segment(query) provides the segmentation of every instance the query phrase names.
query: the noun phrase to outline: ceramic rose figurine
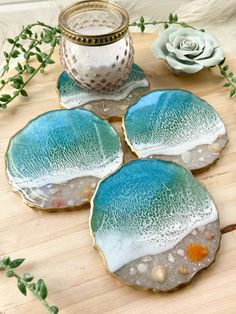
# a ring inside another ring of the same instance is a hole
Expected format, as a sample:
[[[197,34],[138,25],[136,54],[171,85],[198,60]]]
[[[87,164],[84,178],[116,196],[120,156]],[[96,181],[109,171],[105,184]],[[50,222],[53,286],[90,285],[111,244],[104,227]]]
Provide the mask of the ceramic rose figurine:
[[[219,41],[211,34],[201,31],[188,28],[179,28],[171,25],[168,29],[164,30],[154,42],[151,47],[153,55],[157,58],[164,59],[169,69],[176,74],[181,75],[187,75],[195,73],[206,67],[211,67],[220,63],[224,58],[224,52],[220,45]]]

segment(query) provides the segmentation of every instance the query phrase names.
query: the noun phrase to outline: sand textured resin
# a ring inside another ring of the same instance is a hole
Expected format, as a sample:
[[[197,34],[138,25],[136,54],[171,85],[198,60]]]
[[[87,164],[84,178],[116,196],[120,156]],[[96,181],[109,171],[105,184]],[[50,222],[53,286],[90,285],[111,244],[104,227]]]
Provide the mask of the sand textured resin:
[[[189,282],[198,271],[210,265],[214,260],[219,246],[220,236],[218,213],[212,198],[206,190],[192,175],[188,170],[172,162],[148,159],[141,159],[126,164],[109,177],[100,182],[92,200],[91,227],[95,245],[103,255],[108,271],[127,283],[131,285],[154,290],[169,291]]]
[[[228,142],[228,138],[224,124],[215,110],[203,100],[197,97],[190,92],[182,90],[155,90],[139,99],[137,103],[127,109],[124,119],[124,127],[127,141],[131,148],[136,152],[139,157],[155,157],[176,162],[191,170],[197,170],[208,166],[218,159],[221,151]]]
[[[82,88],[74,81],[70,78],[66,72],[63,72],[58,79],[57,88],[61,105],[67,109],[76,108],[83,108],[93,112],[101,117],[108,118],[121,118],[129,105],[134,103],[141,96],[149,91],[149,84],[142,69],[134,63],[128,78],[123,85],[113,92],[99,93],[95,91],[90,91]]]
[[[69,110],[59,110],[47,112],[28,123],[25,128],[18,132],[10,141],[6,156],[7,175],[10,183],[14,191],[19,192],[28,205],[44,209],[51,209],[70,208],[77,207],[89,202],[98,181],[117,169],[123,161],[123,155],[118,136],[112,127],[105,121],[99,118],[92,113],[81,109],[73,109]]]

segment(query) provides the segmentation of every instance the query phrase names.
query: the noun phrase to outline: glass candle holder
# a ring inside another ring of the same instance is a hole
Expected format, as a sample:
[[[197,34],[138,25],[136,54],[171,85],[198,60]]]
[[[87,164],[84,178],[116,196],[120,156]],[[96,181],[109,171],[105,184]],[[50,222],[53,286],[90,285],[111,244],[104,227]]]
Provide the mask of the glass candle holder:
[[[105,1],[91,1],[84,1],[74,4],[63,9],[59,17],[59,25],[62,35],[60,49],[61,60],[69,76],[83,88],[103,93],[110,92],[121,86],[123,82],[127,79],[133,62],[133,57],[134,51],[131,37],[128,30],[129,22],[129,16],[125,9],[113,3]]]

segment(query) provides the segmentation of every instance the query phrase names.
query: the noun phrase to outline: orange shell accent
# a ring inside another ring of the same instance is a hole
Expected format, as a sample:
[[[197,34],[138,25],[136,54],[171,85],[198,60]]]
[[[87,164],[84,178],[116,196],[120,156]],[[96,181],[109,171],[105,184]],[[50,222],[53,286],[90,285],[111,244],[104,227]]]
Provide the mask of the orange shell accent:
[[[186,253],[187,257],[191,262],[196,263],[202,260],[208,253],[208,247],[205,247],[198,243],[192,243],[187,246]]]
[[[64,200],[60,198],[53,198],[51,201],[51,206],[54,208],[63,208],[65,205]]]

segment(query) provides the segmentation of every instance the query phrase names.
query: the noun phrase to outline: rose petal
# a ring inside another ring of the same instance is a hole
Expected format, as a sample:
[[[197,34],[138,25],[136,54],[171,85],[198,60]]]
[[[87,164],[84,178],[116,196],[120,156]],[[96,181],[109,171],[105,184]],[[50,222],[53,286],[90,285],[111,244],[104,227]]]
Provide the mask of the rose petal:
[[[171,32],[168,37],[170,42],[173,43],[173,42],[177,35],[178,36],[185,36],[183,37],[191,36],[195,38],[195,37],[202,38],[204,41],[204,35],[202,34],[206,34],[197,30],[195,30],[188,28],[181,28],[179,29],[178,29],[177,33]]]
[[[197,60],[199,60],[207,58],[211,56],[215,48],[213,47],[211,42],[207,42],[206,40],[205,45],[205,46],[202,53],[194,59]]]
[[[199,55],[202,51],[204,47],[205,44],[202,38],[198,37],[198,38],[190,36],[184,37],[186,36],[178,36],[174,39],[173,43],[173,47],[180,50],[183,55],[188,55],[195,56]],[[197,44],[195,49],[193,50],[185,50],[181,49],[178,47],[181,41],[186,39],[191,41]]]
[[[168,54],[168,49],[167,51],[166,46],[167,38],[160,36],[154,41],[151,47],[152,52],[154,56],[154,57],[158,58],[165,59],[167,54]]]
[[[202,66],[204,65],[198,64],[194,62],[191,64],[187,64],[183,62],[183,63],[176,59],[172,56],[171,55],[167,55],[166,57],[166,61],[167,61],[169,65],[175,69],[180,70],[187,73],[195,73],[199,71],[204,67]]]
[[[198,44],[198,49],[201,50],[204,48],[205,44],[205,42],[203,38],[198,35],[196,36],[187,36],[187,38],[194,42]]]
[[[204,33],[204,39],[206,42],[210,42],[214,48],[218,47],[220,46],[220,42],[218,41],[214,35],[207,33],[204,32],[203,35]]]
[[[195,59],[198,64],[203,66],[208,67],[213,66],[219,64],[219,62],[223,60],[224,58],[224,52],[222,48],[220,47],[216,48],[215,48],[212,55],[209,58],[197,60]]]
[[[166,47],[168,51],[174,53],[179,59],[184,60],[190,60],[195,59],[190,57],[199,56],[197,55],[201,54],[202,50],[197,50],[192,51],[179,49],[175,48],[168,42],[167,44],[166,42]]]
[[[153,43],[151,47],[152,52],[154,56],[154,57],[158,58],[165,59],[168,52],[166,48],[166,44],[168,41],[169,34],[178,30],[178,28],[177,28],[172,25],[168,27],[168,29],[163,30]]]
[[[166,46],[167,50],[175,55],[176,55],[177,58],[183,60],[189,61],[189,58],[188,58],[182,54],[182,50],[175,48],[168,42],[167,41]]]

